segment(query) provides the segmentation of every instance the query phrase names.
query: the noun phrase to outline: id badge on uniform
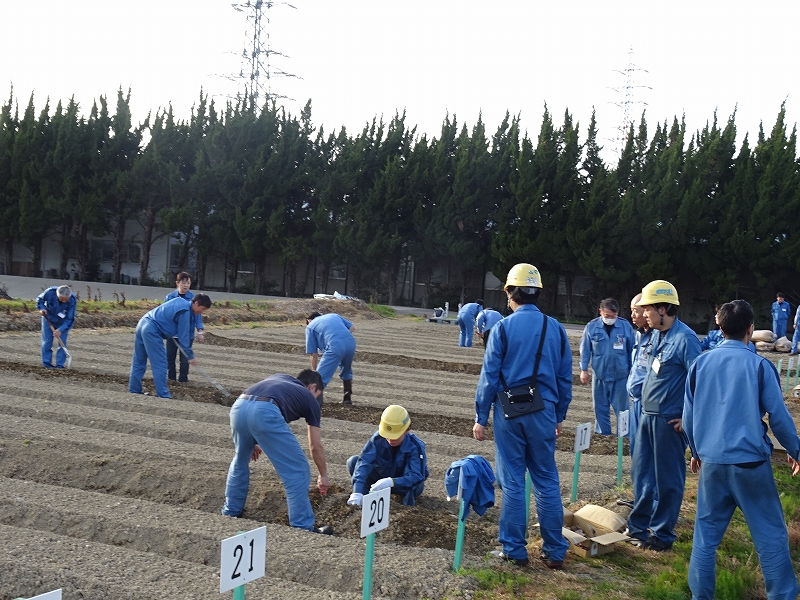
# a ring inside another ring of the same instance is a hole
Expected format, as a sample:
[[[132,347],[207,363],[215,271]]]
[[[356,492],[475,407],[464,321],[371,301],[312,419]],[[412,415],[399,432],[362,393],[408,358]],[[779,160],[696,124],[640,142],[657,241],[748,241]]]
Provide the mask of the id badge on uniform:
[[[660,359],[656,357],[653,361],[652,364],[652,368],[654,372],[657,375],[659,373],[661,365]]]
[[[624,340],[623,336],[618,336],[616,341],[613,346],[614,351],[615,350],[624,350]]]
[[[64,319],[66,317],[66,313],[62,311],[63,312],[59,312],[57,316],[62,319]]]
[[[637,361],[639,367],[646,368],[647,366],[648,361],[647,354],[645,353],[641,353],[643,354],[640,354]]]

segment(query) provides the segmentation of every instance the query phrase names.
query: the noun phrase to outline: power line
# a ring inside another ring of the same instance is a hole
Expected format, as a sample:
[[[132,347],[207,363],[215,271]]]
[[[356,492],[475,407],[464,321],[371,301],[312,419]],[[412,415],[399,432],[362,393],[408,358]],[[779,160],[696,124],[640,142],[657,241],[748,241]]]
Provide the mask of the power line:
[[[622,119],[616,130],[616,135],[610,139],[614,144],[617,155],[621,156],[626,144],[632,121],[631,112],[634,105],[648,106],[647,102],[635,99],[634,92],[638,89],[645,89],[652,90],[651,86],[641,85],[635,85],[634,77],[637,72],[650,73],[647,70],[636,66],[633,62],[634,51],[632,47],[628,49],[628,62],[623,70],[613,70],[624,77],[623,85],[610,88],[622,96],[620,101],[610,102],[622,110]]]

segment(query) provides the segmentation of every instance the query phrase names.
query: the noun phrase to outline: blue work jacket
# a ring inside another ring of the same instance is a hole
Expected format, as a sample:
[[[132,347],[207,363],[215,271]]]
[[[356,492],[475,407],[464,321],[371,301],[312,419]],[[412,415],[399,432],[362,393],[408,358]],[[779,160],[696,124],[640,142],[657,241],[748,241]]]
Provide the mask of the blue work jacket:
[[[65,303],[60,302],[56,291],[58,287],[54,286],[46,289],[37,297],[37,310],[47,310],[47,316],[52,326],[63,333],[69,331],[73,326],[76,312],[77,298],[73,292]]]
[[[366,480],[373,471],[379,472],[379,478],[392,477],[394,488],[412,488],[419,483],[425,481],[429,475],[425,445],[419,438],[412,433],[407,433],[402,443],[397,449],[393,449],[385,438],[381,437],[379,433],[375,432],[363,447],[358,465],[353,474],[353,492],[366,494]]]
[[[200,313],[194,315],[195,324],[194,327],[199,330],[203,330],[204,328],[202,317],[202,314],[198,314]],[[165,297],[165,301],[168,301],[172,299],[181,297],[176,289]],[[184,295],[183,298],[190,301],[193,299],[194,295],[191,291],[187,291]]]
[[[324,351],[335,350],[341,346],[348,347],[354,342],[353,334],[349,330],[353,325],[350,321],[335,313],[329,313],[315,318],[306,326],[306,354],[312,354],[317,353],[318,349]]]
[[[474,303],[467,303],[460,308],[457,315],[457,320],[461,320],[473,323],[474,324],[479,313],[483,308],[480,304]]]
[[[486,510],[494,505],[495,494],[494,485],[495,477],[491,465],[482,455],[470,455],[465,458],[452,462],[445,474],[445,486],[448,500],[458,496],[459,483],[462,488],[462,500],[466,502],[466,507],[461,520],[465,520],[471,507],[480,516],[485,515]]]
[[[543,399],[555,404],[557,422],[564,421],[572,396],[572,354],[565,330],[559,322],[544,315],[533,303],[520,306],[491,329],[487,343],[481,372],[476,391],[476,423],[486,426],[495,398],[495,394],[503,388],[499,378],[501,370],[509,388],[530,384],[544,317],[549,320],[537,377],[537,383]],[[501,328],[505,330],[507,345],[504,349],[500,333]]]
[[[631,367],[631,356],[635,343],[634,331],[629,322],[623,319],[617,318],[609,335],[600,316],[591,321],[585,326],[580,343],[580,370],[587,371],[590,361],[596,378],[603,381],[615,381],[628,378]]]
[[[773,320],[778,321],[788,321],[789,316],[791,308],[789,302],[785,301],[781,303],[776,301],[772,304],[771,313]]]
[[[635,335],[636,345],[632,353],[632,364],[626,387],[629,396],[635,400],[641,400],[642,392],[642,386],[647,372],[649,361],[649,356],[651,349],[651,338],[652,330],[645,331],[637,331]]]
[[[794,422],[785,404],[781,389],[779,375],[772,362],[750,352],[741,341],[725,340],[714,351],[701,355],[690,368],[684,390],[683,425],[694,458],[714,464],[736,464],[757,462],[768,459],[772,451],[772,444],[767,435],[767,424],[762,420],[765,414],[769,416],[769,427],[790,456],[797,461],[800,450],[800,442]]]
[[[492,309],[484,309],[478,315],[476,321],[476,325],[478,333],[483,334],[486,330],[490,330],[493,326],[503,318],[499,312]]]
[[[194,359],[191,342],[194,333],[195,315],[191,309],[191,301],[178,297],[164,303],[148,312],[142,317],[153,321],[164,339],[178,337],[178,342],[186,353],[189,360]]]
[[[660,415],[667,418],[680,418],[683,411],[683,402],[686,379],[689,369],[701,353],[700,343],[695,332],[677,318],[666,332],[652,331],[652,351],[648,361],[648,368],[642,387],[642,409],[645,414]]]

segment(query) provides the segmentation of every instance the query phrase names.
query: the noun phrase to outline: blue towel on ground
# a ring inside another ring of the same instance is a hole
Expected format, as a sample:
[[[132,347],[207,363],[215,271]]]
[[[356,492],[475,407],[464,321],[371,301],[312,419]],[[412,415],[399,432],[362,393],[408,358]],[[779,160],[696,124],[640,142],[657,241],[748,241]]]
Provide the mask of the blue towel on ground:
[[[458,493],[459,481],[461,477],[463,490],[462,497],[467,504],[463,516],[465,520],[471,507],[480,516],[484,515],[487,509],[494,506],[494,485],[495,477],[491,466],[485,458],[479,455],[470,455],[465,458],[452,462],[445,475],[445,486],[448,497],[456,497]]]

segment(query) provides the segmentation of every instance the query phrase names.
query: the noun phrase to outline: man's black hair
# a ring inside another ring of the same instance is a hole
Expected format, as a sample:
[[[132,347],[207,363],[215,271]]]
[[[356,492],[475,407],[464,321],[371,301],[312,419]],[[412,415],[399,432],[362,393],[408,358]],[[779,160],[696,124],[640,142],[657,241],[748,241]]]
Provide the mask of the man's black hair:
[[[315,312],[312,312],[308,315],[307,320],[309,322],[322,315],[317,311],[313,311]]]
[[[475,303],[481,306],[484,306],[484,302],[483,299],[477,299],[476,298]]]
[[[653,305],[656,310],[662,307],[666,308],[666,315],[672,317],[676,316],[678,311],[678,306],[674,304],[668,303],[658,303]]]
[[[602,299],[599,305],[599,310],[609,310],[615,313],[619,313],[619,303],[613,298],[608,298]]]
[[[748,331],[749,327],[754,323],[754,311],[750,304],[744,300],[735,300],[722,305],[718,313],[718,318],[719,324],[725,338],[739,341],[743,340]]]
[[[530,304],[536,305],[538,301],[541,292],[541,288],[537,288],[516,286],[509,286],[507,289],[511,291],[510,299],[519,305]]]
[[[192,303],[193,303],[206,308],[210,308],[212,304],[210,297],[205,294],[201,293],[195,295],[192,299]]]

